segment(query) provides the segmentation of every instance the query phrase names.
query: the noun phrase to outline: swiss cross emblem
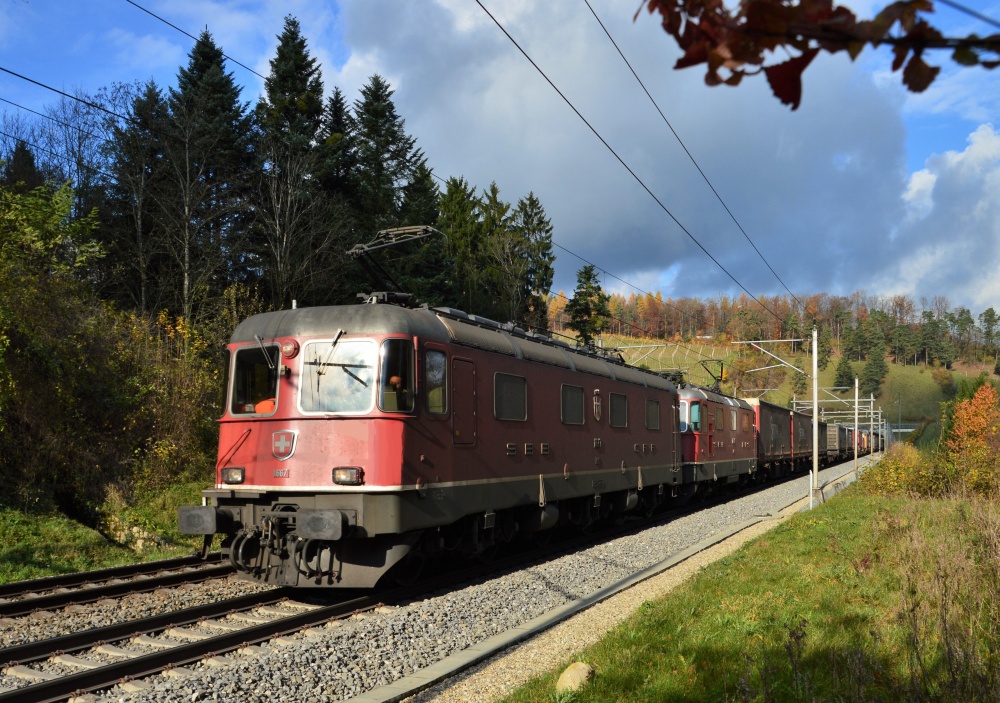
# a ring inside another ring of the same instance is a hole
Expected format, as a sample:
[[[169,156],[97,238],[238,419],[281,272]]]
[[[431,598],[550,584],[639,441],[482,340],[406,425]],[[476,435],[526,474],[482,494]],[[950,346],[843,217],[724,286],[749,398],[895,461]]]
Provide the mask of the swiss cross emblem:
[[[289,459],[294,451],[296,439],[296,432],[289,430],[280,430],[272,433],[272,453],[275,458],[282,461]]]

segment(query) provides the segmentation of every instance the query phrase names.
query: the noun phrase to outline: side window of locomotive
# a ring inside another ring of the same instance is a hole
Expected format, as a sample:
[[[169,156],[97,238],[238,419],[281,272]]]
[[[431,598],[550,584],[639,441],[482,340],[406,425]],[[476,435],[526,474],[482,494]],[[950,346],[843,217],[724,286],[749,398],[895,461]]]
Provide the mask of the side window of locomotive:
[[[715,415],[715,422],[714,429],[717,431],[724,431],[725,427],[724,420],[724,412],[722,408],[716,408]]]
[[[277,345],[269,345],[263,348],[259,345],[242,348],[236,351],[233,374],[230,410],[232,414],[270,414],[274,412],[277,389],[278,349]]]
[[[690,421],[689,425],[690,429],[696,432],[701,431],[701,403],[692,403],[690,407]]]
[[[742,413],[742,431],[745,433],[749,433],[750,427],[750,413]]]
[[[433,350],[428,350],[425,355],[425,377],[424,381],[425,395],[425,407],[429,413],[441,415],[447,413],[447,358],[444,352]]]
[[[730,427],[732,431],[736,431],[738,428],[737,418],[738,414],[736,409],[730,409]]]
[[[527,403],[526,382],[525,378],[502,373],[495,373],[494,395],[495,415],[497,420],[526,421],[527,417]]]
[[[680,401],[678,413],[679,427],[681,432],[687,431],[689,429],[688,418],[688,401]]]
[[[413,362],[413,341],[400,339],[390,339],[383,342],[381,354],[379,409],[389,412],[412,412],[414,405]]]
[[[627,398],[624,394],[610,393],[610,410],[609,425],[612,427],[618,427],[620,428],[627,427]]]
[[[660,430],[660,410],[659,401],[648,399],[646,401],[646,429],[653,430]]]
[[[372,340],[354,340],[340,341],[336,340],[308,342],[303,348],[300,379],[300,404],[303,412],[315,412],[361,414],[369,412],[374,407],[375,374],[378,358],[378,349]]]
[[[572,425],[583,425],[585,416],[584,409],[584,389],[581,387],[563,384],[561,387],[561,419],[563,424]]]

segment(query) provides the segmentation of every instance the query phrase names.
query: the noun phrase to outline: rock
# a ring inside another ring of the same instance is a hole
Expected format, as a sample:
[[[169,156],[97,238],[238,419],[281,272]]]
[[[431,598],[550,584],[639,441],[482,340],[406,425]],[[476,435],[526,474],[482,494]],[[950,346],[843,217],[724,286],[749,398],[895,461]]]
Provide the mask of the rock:
[[[561,674],[556,685],[556,692],[558,693],[578,691],[594,677],[594,669],[588,664],[581,662],[574,662]]]

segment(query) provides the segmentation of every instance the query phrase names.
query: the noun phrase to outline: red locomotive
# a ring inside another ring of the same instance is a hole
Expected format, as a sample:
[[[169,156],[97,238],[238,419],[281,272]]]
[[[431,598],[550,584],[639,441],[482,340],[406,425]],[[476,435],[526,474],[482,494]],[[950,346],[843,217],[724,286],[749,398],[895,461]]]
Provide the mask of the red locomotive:
[[[190,534],[225,534],[223,548],[234,565],[249,578],[289,586],[371,587],[397,564],[400,572],[443,550],[475,554],[518,536],[546,530],[561,521],[579,525],[639,507],[650,511],[682,486],[677,390],[667,379],[552,340],[449,309],[409,308],[373,300],[372,304],[290,310],[254,316],[235,329],[229,348],[227,406],[220,422],[217,486],[204,492],[204,505],[180,508],[180,531]]]

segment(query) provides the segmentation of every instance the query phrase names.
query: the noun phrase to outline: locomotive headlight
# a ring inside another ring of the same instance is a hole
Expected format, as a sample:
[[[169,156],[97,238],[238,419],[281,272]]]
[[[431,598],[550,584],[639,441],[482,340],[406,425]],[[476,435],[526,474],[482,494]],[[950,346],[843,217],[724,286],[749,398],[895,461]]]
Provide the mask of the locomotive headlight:
[[[364,470],[360,467],[338,467],[333,469],[332,474],[332,479],[335,484],[342,485],[362,485],[364,482]]]
[[[245,477],[245,469],[242,467],[224,467],[221,473],[222,482],[226,484],[243,484]]]
[[[293,340],[289,340],[282,343],[281,350],[282,355],[288,358],[293,358],[299,352],[299,346],[297,342]]]

